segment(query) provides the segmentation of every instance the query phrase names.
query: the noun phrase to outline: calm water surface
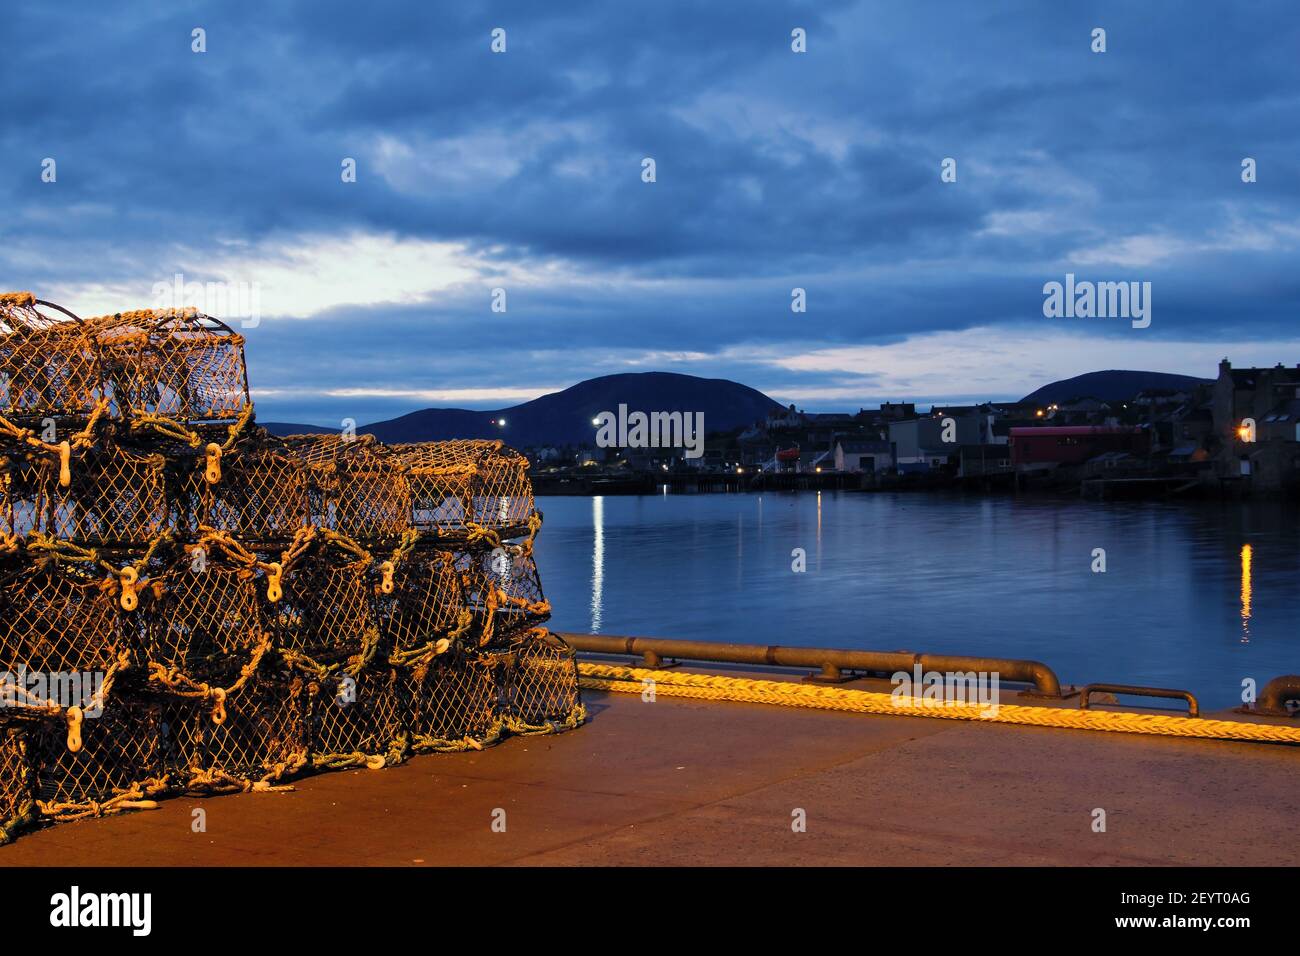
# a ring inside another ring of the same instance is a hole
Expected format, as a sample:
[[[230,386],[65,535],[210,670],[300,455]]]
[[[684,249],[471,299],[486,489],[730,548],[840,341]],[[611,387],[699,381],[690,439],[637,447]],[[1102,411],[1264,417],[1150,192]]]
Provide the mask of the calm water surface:
[[[1279,674],[1300,671],[1300,516],[1291,505],[1254,503],[1174,504],[822,492],[814,493],[539,498],[546,520],[536,546],[543,584],[553,607],[553,629],[646,636],[940,652],[1040,659],[1068,682],[1108,681],[1192,689],[1208,710],[1238,704],[1243,677],[1262,683]],[[806,550],[807,572],[793,573],[791,551]],[[1091,572],[1095,548],[1105,548],[1107,573]]]

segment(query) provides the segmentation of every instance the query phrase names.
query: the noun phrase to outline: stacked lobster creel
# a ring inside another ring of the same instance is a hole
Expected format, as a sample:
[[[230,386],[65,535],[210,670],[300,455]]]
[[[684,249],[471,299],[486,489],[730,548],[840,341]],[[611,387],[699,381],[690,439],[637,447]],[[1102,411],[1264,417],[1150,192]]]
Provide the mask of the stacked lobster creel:
[[[98,341],[90,326],[58,307],[25,293],[0,295],[0,704],[0,840],[42,816],[61,817],[129,805],[164,788],[150,717],[129,700],[138,649],[118,609],[130,588],[121,583],[137,572],[128,556],[139,539],[166,528],[166,500],[157,456],[133,456],[110,441],[107,395]]]
[[[313,435],[284,438],[284,447],[307,467],[311,526],[284,555],[285,607],[281,622],[283,652],[312,679],[312,761],[317,767],[380,766],[419,752],[478,749],[511,734],[549,733],[574,727],[583,719],[572,652],[541,627],[549,615],[532,560],[532,543],[542,521],[533,501],[525,458],[495,442],[451,442],[385,446],[368,437]],[[548,652],[558,660],[547,689],[519,684],[533,673],[515,664],[522,648],[526,659]],[[369,574],[371,605],[363,610],[356,581]]]
[[[533,545],[541,524],[527,477],[527,460],[498,441],[455,441],[393,446],[389,452],[407,466],[417,547],[395,554],[394,598],[384,621],[392,637],[393,659],[403,667],[412,723],[410,745],[415,752],[466,749],[497,740],[506,733],[531,734],[571,729],[584,719],[572,650],[543,627],[550,614],[533,556]],[[443,619],[424,623],[431,600],[445,610]],[[458,636],[458,643],[448,647],[446,636]],[[443,635],[431,643],[421,634]],[[453,594],[451,602],[433,596]]]
[[[0,295],[0,675],[6,708],[0,712],[0,841],[37,819],[67,819],[148,805],[163,794],[267,789],[299,770],[391,765],[413,752],[476,749],[512,733],[545,733],[575,727],[583,718],[572,652],[542,627],[549,614],[531,551],[540,525],[522,457],[497,442],[448,442],[386,447],[367,436],[271,436],[253,424],[241,337],[223,324],[193,311],[135,311],[84,321],[26,294]],[[88,689],[74,696],[27,678],[31,675],[81,675]]]
[[[237,655],[226,652],[237,637],[227,577],[217,573],[186,583],[175,570],[196,539],[188,480],[196,470],[218,476],[221,454],[253,440],[241,338],[227,327],[192,310],[134,312],[83,321],[58,307],[24,293],[0,295],[0,694],[0,841],[36,819],[69,819],[152,804],[152,798],[204,783],[193,745],[197,735],[176,718],[197,707],[220,719],[224,695],[250,681],[252,674],[225,680]],[[268,648],[263,630],[255,626],[250,672]]]

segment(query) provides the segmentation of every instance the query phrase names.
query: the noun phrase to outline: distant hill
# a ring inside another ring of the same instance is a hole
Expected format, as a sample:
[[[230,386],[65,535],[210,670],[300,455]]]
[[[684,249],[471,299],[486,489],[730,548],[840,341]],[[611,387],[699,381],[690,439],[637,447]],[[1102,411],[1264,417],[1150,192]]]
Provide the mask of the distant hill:
[[[1090,397],[1105,401],[1126,401],[1144,390],[1153,389],[1185,390],[1210,380],[1183,375],[1146,371],[1124,370],[1107,370],[1084,374],[1045,385],[1024,398],[1023,402],[1041,405],[1066,402],[1072,399]]]
[[[426,409],[357,428],[360,433],[369,433],[386,442],[430,441],[457,438],[500,438],[515,447],[593,443],[595,431],[591,420],[603,411],[617,412],[619,403],[627,405],[629,411],[703,412],[706,432],[722,431],[750,424],[783,406],[754,388],[724,379],[709,379],[674,373],[650,372],[620,374],[594,378],[516,406],[494,410]],[[277,422],[261,423],[276,435],[331,431],[320,427]],[[505,428],[494,424],[505,418]]]
[[[336,434],[341,429],[304,424],[268,421],[257,423],[273,434],[279,436],[305,434]]]

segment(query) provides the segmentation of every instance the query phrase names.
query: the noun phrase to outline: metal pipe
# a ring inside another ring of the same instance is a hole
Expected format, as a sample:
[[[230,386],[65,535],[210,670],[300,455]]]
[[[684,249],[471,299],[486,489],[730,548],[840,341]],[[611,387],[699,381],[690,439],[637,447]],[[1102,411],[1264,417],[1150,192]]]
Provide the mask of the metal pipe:
[[[1062,698],[1059,680],[1051,668],[1040,662],[1029,660],[838,649],[797,647],[568,633],[558,633],[560,637],[580,652],[641,656],[648,666],[657,666],[666,658],[756,665],[819,668],[826,679],[838,679],[843,669],[894,673],[900,671],[911,672],[918,664],[923,671],[956,672],[996,672],[1000,679],[1033,684],[1033,697]]]
[[[1256,712],[1290,717],[1294,712],[1286,706],[1288,702],[1295,701],[1300,702],[1300,675],[1281,675],[1268,682],[1259,696],[1256,708]]]
[[[1159,688],[1120,684],[1094,683],[1084,687],[1080,693],[1080,709],[1088,709],[1091,694],[1101,693],[1183,700],[1188,704],[1188,717],[1199,717],[1199,705],[1194,695],[1187,691],[1178,689]]]

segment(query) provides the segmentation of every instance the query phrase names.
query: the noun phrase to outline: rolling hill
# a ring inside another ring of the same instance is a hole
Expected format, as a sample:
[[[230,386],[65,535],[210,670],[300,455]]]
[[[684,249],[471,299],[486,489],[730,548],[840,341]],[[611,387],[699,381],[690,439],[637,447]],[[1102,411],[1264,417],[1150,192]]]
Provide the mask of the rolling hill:
[[[1065,402],[1072,399],[1090,397],[1103,401],[1122,401],[1130,399],[1143,390],[1154,389],[1185,390],[1210,380],[1176,374],[1129,370],[1106,370],[1087,373],[1045,385],[1024,398],[1022,402],[1040,405]]]
[[[500,438],[515,447],[591,444],[594,438],[593,418],[603,411],[617,412],[619,404],[627,405],[629,411],[703,412],[706,431],[720,431],[751,424],[783,406],[753,388],[724,379],[708,379],[675,373],[649,372],[611,375],[594,378],[516,406],[492,410],[428,408],[358,428],[359,432],[372,434],[388,443],[462,438]],[[319,427],[267,421],[264,426],[276,435],[331,431]],[[500,419],[507,421],[503,428],[495,423]]]
[[[592,444],[594,437],[593,417],[604,411],[615,412],[622,403],[631,411],[703,411],[706,431],[723,431],[750,424],[783,407],[759,391],[733,381],[662,372],[615,374],[591,379],[518,405],[492,410],[429,408],[360,427],[359,432],[371,434],[388,443],[469,438],[500,438],[513,447]],[[1104,370],[1046,384],[1021,400],[1040,405],[1086,397],[1107,401],[1125,401],[1145,389],[1189,389],[1208,380],[1183,375],[1133,370]],[[265,422],[264,426],[274,434],[329,433],[335,429],[281,422]],[[504,428],[496,423],[504,418]]]

